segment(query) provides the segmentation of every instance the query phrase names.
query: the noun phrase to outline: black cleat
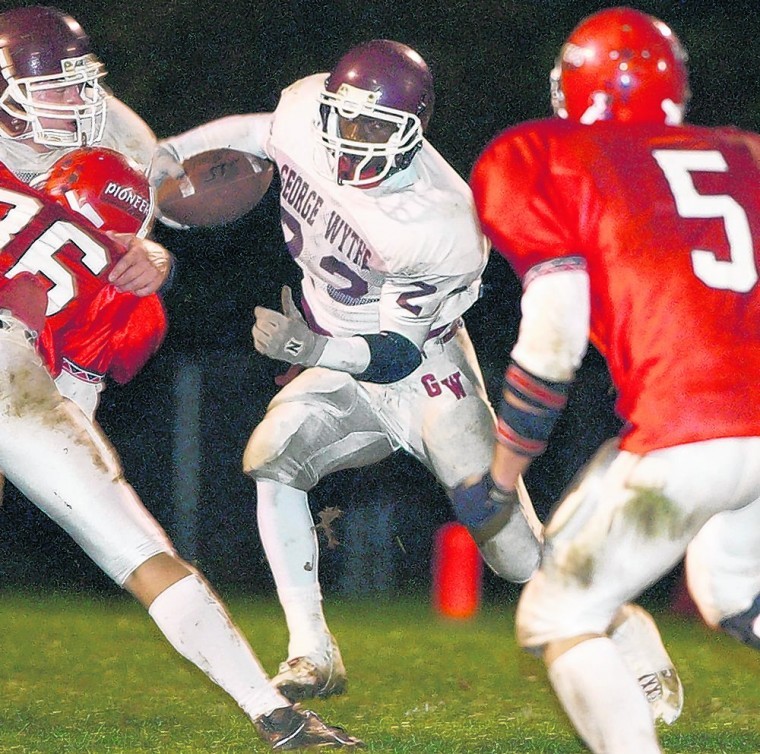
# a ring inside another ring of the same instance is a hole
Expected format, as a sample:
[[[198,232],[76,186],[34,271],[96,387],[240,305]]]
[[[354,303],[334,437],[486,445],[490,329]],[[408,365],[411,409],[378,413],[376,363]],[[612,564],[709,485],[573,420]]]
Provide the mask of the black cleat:
[[[315,712],[294,706],[276,709],[268,715],[261,716],[253,722],[262,739],[269,744],[274,751],[286,751],[316,748],[360,748],[364,746],[363,742],[351,736],[341,727],[328,725]]]

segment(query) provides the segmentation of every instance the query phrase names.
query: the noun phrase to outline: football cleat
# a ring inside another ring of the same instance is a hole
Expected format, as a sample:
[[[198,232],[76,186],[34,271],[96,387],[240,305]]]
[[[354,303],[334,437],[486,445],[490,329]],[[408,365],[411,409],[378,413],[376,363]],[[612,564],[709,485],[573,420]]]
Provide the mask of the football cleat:
[[[299,749],[322,748],[360,748],[364,746],[362,741],[350,735],[341,727],[328,725],[315,712],[292,706],[277,709],[254,720],[254,724],[261,738],[275,751],[289,751]]]
[[[346,673],[341,654],[334,637],[330,634],[327,650],[321,657],[309,657],[303,656],[289,659],[280,664],[277,675],[272,678],[271,682],[284,697],[293,702],[316,697],[324,698],[345,693],[347,686]]]
[[[671,666],[653,673],[640,675],[638,680],[648,702],[654,721],[660,720],[670,726],[679,718],[683,705],[683,688],[675,668]]]
[[[654,722],[660,720],[671,726],[680,716],[683,706],[683,688],[677,672],[663,644],[658,630],[654,621],[647,611],[637,605],[625,604],[618,612],[613,622],[609,636],[619,650],[626,665],[634,674],[649,704]]]

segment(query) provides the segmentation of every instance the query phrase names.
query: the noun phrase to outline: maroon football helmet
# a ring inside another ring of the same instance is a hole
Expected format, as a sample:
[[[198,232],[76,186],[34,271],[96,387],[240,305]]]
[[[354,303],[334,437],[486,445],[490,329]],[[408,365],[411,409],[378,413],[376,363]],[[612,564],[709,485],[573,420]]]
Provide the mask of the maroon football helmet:
[[[423,131],[427,128],[433,111],[434,93],[432,76],[425,62],[418,53],[403,44],[388,40],[374,40],[352,48],[339,61],[325,81],[324,90],[320,95],[320,117],[317,126],[321,141],[327,150],[331,176],[339,183],[367,187],[376,185],[390,175],[409,166],[423,142]]]
[[[672,30],[660,20],[632,8],[618,7],[603,10],[584,19],[572,32],[563,47],[551,75],[551,94],[554,111],[558,116],[585,123],[606,120],[626,122],[680,124],[690,95],[686,63],[687,55]]]
[[[92,51],[89,40],[82,28],[72,17],[54,8],[42,6],[30,6],[9,10],[0,14],[0,137],[33,139],[37,143],[52,147],[70,147],[96,144],[101,139],[105,123],[107,94],[100,82],[107,71]]]
[[[113,150],[100,147],[74,149],[69,152],[55,163],[50,172],[35,186],[64,206],[80,214],[98,229],[133,234],[144,238],[151,229],[154,215],[154,194],[148,178],[123,155]]]

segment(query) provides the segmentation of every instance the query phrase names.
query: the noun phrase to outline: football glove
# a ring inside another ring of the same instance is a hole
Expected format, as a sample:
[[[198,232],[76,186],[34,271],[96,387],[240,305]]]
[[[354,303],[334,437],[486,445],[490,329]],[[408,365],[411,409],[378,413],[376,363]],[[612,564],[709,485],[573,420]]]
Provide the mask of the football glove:
[[[290,286],[283,286],[281,294],[281,313],[264,307],[256,307],[254,311],[255,321],[252,330],[254,345],[258,352],[271,358],[294,364],[313,366],[318,362],[327,342],[327,338],[312,331],[294,303]]]

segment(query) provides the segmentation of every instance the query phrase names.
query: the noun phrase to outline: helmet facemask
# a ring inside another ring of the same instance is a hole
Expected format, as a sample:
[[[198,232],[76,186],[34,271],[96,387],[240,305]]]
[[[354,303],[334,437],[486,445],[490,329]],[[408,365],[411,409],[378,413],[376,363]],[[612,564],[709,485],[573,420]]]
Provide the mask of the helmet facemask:
[[[339,184],[369,187],[375,186],[392,174],[408,167],[417,151],[421,148],[423,139],[423,127],[419,117],[412,113],[379,104],[380,93],[362,89],[343,83],[335,93],[324,90],[319,96],[320,116],[315,125],[321,142],[326,150],[329,176]],[[341,132],[341,122],[357,121],[365,119],[389,126],[387,140],[381,141],[358,140],[344,137]]]
[[[107,92],[100,82],[106,73],[104,66],[93,53],[61,60],[61,73],[16,78],[12,73],[12,65],[7,65],[0,51],[0,61],[7,86],[0,96],[0,108],[14,119],[26,123],[30,126],[17,136],[10,138],[31,139],[36,143],[50,147],[77,147],[97,144],[102,137],[105,126]]]

